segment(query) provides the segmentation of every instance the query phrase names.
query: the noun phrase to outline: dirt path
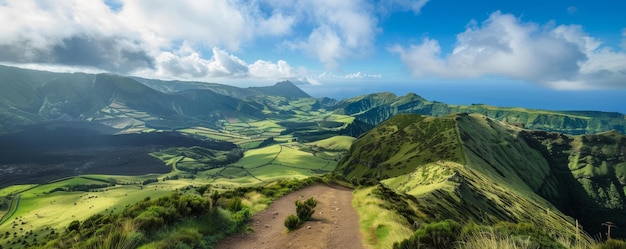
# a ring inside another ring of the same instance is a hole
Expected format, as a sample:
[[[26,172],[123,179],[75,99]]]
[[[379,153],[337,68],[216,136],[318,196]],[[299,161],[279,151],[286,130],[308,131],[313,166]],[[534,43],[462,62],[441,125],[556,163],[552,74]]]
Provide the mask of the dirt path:
[[[231,236],[219,242],[215,248],[220,249],[227,249],[254,248],[258,249],[291,248],[345,248],[364,249],[363,240],[359,230],[358,215],[352,206],[352,190],[339,186],[332,186],[317,184],[291,193],[275,201],[265,210],[254,215],[250,223],[255,232],[248,234],[239,234]],[[305,223],[297,230],[287,233],[283,222],[288,215],[295,214],[295,200],[304,200],[310,197],[314,197],[318,203],[311,221]]]

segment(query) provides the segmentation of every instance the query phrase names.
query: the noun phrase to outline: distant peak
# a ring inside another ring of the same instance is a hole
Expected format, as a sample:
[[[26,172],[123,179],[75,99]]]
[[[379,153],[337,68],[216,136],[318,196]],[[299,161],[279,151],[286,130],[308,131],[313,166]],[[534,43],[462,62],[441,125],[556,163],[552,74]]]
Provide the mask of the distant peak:
[[[290,86],[307,85],[311,85],[310,83],[306,81],[296,80],[287,80],[279,82],[278,82],[274,85],[277,86]]]
[[[294,86],[296,85],[292,82],[288,80],[284,80],[286,81],[281,81],[274,84],[274,86]]]
[[[278,82],[272,86],[258,87],[251,87],[251,89],[261,92],[263,94],[273,96],[281,96],[289,98],[293,98],[310,97],[307,93],[303,92],[293,81],[289,80]]]

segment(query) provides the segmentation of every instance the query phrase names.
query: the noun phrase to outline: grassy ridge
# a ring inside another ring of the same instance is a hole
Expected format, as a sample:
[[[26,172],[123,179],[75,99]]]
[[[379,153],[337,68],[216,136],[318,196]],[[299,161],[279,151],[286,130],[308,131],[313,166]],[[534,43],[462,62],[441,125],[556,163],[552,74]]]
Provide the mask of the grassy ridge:
[[[457,138],[454,117],[436,118],[414,115],[398,115],[370,131],[353,143],[349,154],[340,162],[337,170],[341,172],[349,178],[368,178],[383,179],[409,173],[415,170],[418,166],[442,160],[463,163],[464,159]]]
[[[623,204],[621,197],[624,159],[620,155],[624,149],[625,136],[616,132],[574,137],[536,131],[529,131],[479,115],[459,114],[437,118],[414,115],[399,115],[385,122],[356,140],[348,154],[339,164],[337,171],[354,183],[378,185],[378,198],[386,201],[386,212],[393,212],[407,220],[399,223],[411,230],[414,224],[431,223],[446,219],[452,219],[462,224],[473,223],[491,225],[504,221],[517,223],[524,222],[540,227],[551,227],[543,232],[555,242],[560,238],[579,238],[581,243],[588,243],[590,239],[585,232],[576,229],[575,219],[568,215],[578,215],[587,231],[598,231],[592,228],[606,219],[622,221],[618,213]],[[375,234],[376,227],[365,225],[363,229],[364,234]],[[378,248],[387,248],[392,246],[372,240],[371,244]],[[593,214],[598,207],[606,208],[603,216]],[[380,185],[375,181],[362,181],[367,177],[374,177],[380,180]],[[376,223],[364,218],[362,225]],[[579,204],[589,199],[587,206]]]

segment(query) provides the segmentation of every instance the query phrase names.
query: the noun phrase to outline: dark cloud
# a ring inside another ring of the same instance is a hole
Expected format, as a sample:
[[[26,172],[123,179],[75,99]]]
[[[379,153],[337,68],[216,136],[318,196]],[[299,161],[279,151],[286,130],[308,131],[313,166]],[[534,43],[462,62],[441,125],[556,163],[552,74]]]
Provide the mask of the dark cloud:
[[[96,67],[110,71],[124,73],[131,72],[138,69],[154,68],[154,59],[135,42],[120,38],[111,37],[97,38],[96,39],[84,36],[76,36],[64,40],[62,44],[55,46],[52,50],[52,55],[56,63],[67,65]]]
[[[49,48],[38,48],[30,45],[29,41],[24,41],[20,43],[4,44],[0,46],[0,61],[16,63],[38,63],[57,64],[69,66],[92,67],[118,73],[128,73],[139,69],[154,68],[155,62],[153,57],[136,42],[124,38],[114,37],[98,37],[94,38],[87,36],[74,36],[65,39]]]

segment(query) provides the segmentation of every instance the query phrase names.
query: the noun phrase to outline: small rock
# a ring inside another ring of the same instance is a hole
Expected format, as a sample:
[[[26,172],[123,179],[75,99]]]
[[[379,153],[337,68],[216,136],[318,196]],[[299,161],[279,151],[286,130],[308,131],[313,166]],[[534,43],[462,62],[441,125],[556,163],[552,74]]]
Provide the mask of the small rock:
[[[307,229],[311,229],[311,226],[307,226]]]

